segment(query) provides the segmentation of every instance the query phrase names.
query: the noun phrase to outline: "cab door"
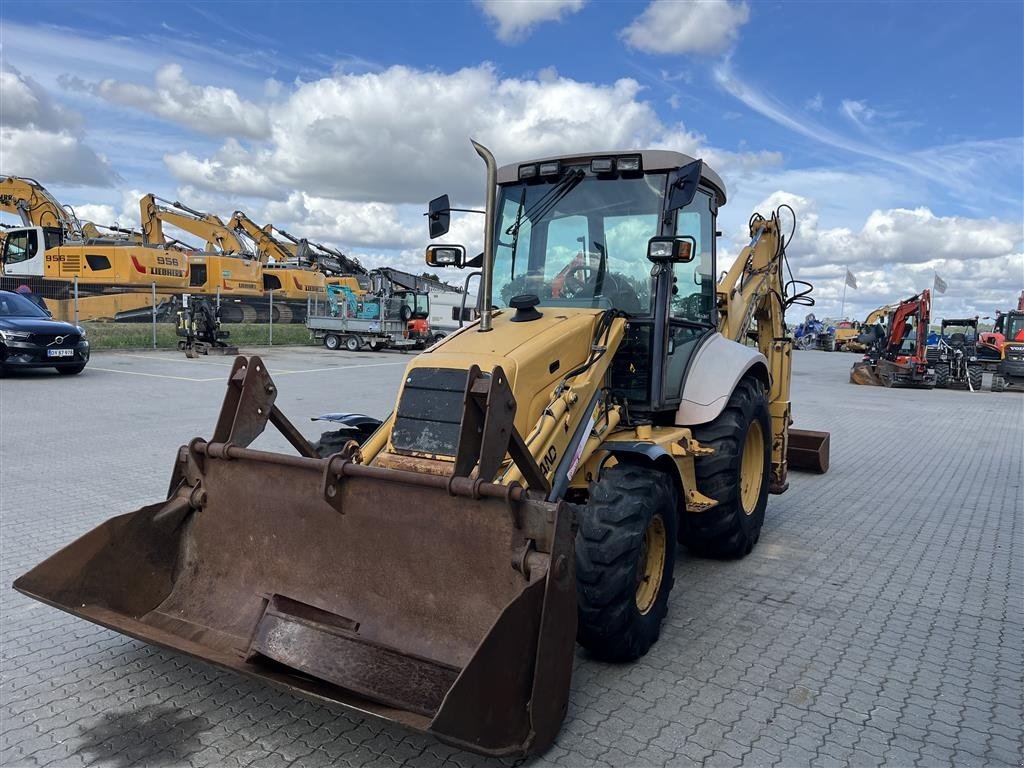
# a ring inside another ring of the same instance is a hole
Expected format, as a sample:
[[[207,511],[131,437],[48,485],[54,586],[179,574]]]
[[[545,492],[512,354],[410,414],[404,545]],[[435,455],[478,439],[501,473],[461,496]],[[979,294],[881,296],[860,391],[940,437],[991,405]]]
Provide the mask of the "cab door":
[[[20,276],[40,276],[44,275],[45,241],[44,230],[40,227],[27,227],[29,228],[12,229],[7,231],[0,257],[5,275]]]

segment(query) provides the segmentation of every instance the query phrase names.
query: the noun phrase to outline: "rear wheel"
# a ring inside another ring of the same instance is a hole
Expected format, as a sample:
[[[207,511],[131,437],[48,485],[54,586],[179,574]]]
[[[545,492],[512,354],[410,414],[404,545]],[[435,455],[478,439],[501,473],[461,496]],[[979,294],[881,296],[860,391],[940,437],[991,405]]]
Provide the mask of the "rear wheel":
[[[935,386],[938,387],[943,388],[947,386],[950,374],[950,369],[949,365],[940,363],[935,365]]]
[[[341,346],[341,338],[335,334],[327,334],[324,338],[323,343],[326,348],[330,350],[338,350]]]
[[[672,482],[664,473],[650,468],[619,464],[605,470],[599,480],[591,484],[589,502],[578,510],[579,528],[576,538],[576,568],[579,621],[577,641],[597,657],[613,661],[633,660],[645,654],[658,637],[673,583],[678,521],[678,501]]]
[[[771,462],[771,431],[767,397],[763,384],[754,378],[745,378],[738,384],[723,412],[711,423],[693,428],[694,437],[703,444],[716,449],[713,455],[698,458],[695,463],[697,485],[700,492],[718,501],[716,506],[699,513],[684,513],[681,540],[692,551],[706,556],[728,558],[742,557],[750,552],[759,539],[766,508]]]
[[[983,369],[981,366],[968,366],[968,375],[970,386],[974,391],[980,391],[982,387]]]

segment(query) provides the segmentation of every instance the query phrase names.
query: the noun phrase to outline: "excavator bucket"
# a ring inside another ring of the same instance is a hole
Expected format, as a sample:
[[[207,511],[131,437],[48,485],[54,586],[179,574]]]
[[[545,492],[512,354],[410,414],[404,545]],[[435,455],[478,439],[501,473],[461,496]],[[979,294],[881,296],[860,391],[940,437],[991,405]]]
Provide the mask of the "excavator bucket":
[[[865,360],[854,363],[850,372],[850,382],[855,384],[881,386],[882,382],[876,371],[875,367],[869,360]]]
[[[196,439],[179,450],[167,500],[108,520],[19,578],[14,588],[29,596],[135,638],[179,651],[305,696],[342,705],[431,734],[448,743],[490,755],[535,754],[551,744],[566,712],[576,629],[572,507],[529,499],[522,487],[363,465],[353,442],[347,450],[322,460],[273,404],[276,390],[260,359],[238,357],[233,368],[222,412],[212,440]],[[247,448],[269,421],[283,433],[301,455],[270,453]]]

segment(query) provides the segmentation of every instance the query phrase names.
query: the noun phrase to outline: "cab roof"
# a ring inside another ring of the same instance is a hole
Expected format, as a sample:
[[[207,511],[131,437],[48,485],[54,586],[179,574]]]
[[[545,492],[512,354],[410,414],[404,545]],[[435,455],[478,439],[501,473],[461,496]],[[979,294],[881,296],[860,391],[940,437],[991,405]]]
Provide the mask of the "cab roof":
[[[525,160],[499,167],[497,179],[498,184],[516,183],[519,179],[518,170],[520,166],[557,160],[570,165],[586,163],[595,158],[641,155],[643,172],[671,171],[689,164],[698,159],[682,153],[666,150],[619,150],[554,156]],[[702,184],[711,188],[716,193],[718,205],[724,205],[726,201],[725,185],[720,176],[705,162],[702,174]]]

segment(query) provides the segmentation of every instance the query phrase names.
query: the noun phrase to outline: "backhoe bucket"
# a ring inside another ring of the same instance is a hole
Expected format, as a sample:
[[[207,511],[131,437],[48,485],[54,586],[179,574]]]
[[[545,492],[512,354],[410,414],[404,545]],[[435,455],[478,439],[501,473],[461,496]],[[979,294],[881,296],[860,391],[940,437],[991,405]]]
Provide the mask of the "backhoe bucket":
[[[540,752],[552,743],[566,712],[576,629],[572,507],[528,499],[521,487],[362,465],[354,451],[319,460],[273,405],[274,387],[257,359],[237,358],[214,441],[195,440],[179,450],[168,500],[110,519],[16,580],[14,587],[29,596],[115,630],[256,677],[293,692],[339,704],[432,734],[451,744],[494,756]],[[294,456],[245,449],[270,419],[304,455]]]
[[[854,363],[850,372],[850,382],[855,384],[881,386],[882,382],[876,371],[875,366],[866,360]]]
[[[790,469],[802,470],[822,474],[828,471],[830,459],[830,433],[826,432],[807,430],[802,430],[790,428],[788,442],[787,462]]]

